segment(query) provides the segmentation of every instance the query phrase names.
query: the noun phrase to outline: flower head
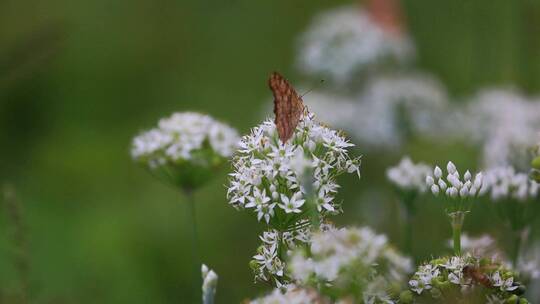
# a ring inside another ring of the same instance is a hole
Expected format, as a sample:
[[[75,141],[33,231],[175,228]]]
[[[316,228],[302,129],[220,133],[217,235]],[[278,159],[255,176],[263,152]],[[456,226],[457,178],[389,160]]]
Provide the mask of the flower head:
[[[284,288],[289,282],[289,276],[287,272],[285,257],[281,255],[282,248],[286,248],[286,250],[290,250],[301,244],[309,243],[311,233],[309,229],[309,222],[299,222],[294,228],[289,231],[282,232],[274,229],[264,232],[260,239],[262,243],[252,261],[250,265],[255,275],[255,279],[261,281],[273,282],[279,288]]]
[[[389,168],[386,172],[387,178],[400,189],[404,191],[414,191],[420,193],[424,192],[434,184],[434,179],[429,175],[432,171],[432,168],[425,164],[421,163],[414,164],[408,157],[404,157],[397,166]],[[429,176],[429,179],[426,186],[426,179]]]
[[[513,91],[497,89],[485,89],[478,93],[466,109],[467,118],[462,126],[469,139],[481,144],[483,152],[483,163],[487,167],[514,165],[524,166],[523,160],[528,160],[526,149],[534,144],[540,125],[540,103],[532,100]]]
[[[306,289],[299,287],[294,286],[290,286],[284,293],[281,289],[274,289],[271,293],[267,295],[253,300],[248,303],[253,304],[306,304],[310,303],[317,304],[325,304],[330,302],[326,299],[320,295],[314,290],[310,289]]]
[[[386,236],[377,234],[368,228],[346,228],[338,229],[330,227],[325,231],[312,235],[310,249],[306,251],[299,248],[293,251],[289,261],[289,265],[292,279],[298,284],[315,288],[319,286],[331,286],[330,294],[335,297],[343,299],[361,294],[361,298],[357,298],[355,302],[367,301],[366,303],[383,303],[391,297],[387,291],[388,287],[395,284],[399,285],[412,269],[411,260],[398,253],[388,242]],[[324,290],[320,291],[325,294]]]
[[[405,35],[387,31],[384,27],[379,24],[365,11],[353,6],[346,6],[326,12],[315,18],[312,24],[300,39],[300,49],[298,58],[300,68],[305,72],[311,74],[323,74],[329,76],[335,83],[344,83],[350,81],[351,76],[360,72],[364,72],[370,68],[384,62],[392,61],[398,63],[405,63],[414,57],[414,50],[413,45],[409,38]]]
[[[178,186],[190,188],[195,188],[212,176],[212,170],[226,162],[227,158],[231,156],[239,139],[237,132],[230,127],[213,119],[207,115],[190,112],[175,113],[169,117],[160,120],[157,127],[144,132],[134,138],[132,142],[131,154],[133,159],[146,167],[158,176]]]
[[[291,139],[284,143],[279,140],[274,122],[268,120],[254,129],[240,141],[240,148],[233,161],[234,171],[231,175],[228,193],[229,203],[237,209],[251,209],[258,214],[258,219],[266,222],[276,229],[285,229],[289,226],[297,224],[301,220],[307,218],[307,211],[314,207],[321,216],[338,213],[340,209],[334,198],[339,186],[335,178],[344,173],[359,173],[360,158],[350,158],[348,150],[352,145],[339,133],[315,122],[313,114],[304,115]]]
[[[522,202],[524,202],[536,199],[540,193],[540,184],[537,183],[529,179],[528,174],[524,173],[516,172],[514,168],[510,166],[505,166],[501,167],[496,167],[486,170],[485,173],[483,186],[480,193],[489,194],[490,198],[495,202],[511,200]]]
[[[468,301],[474,303],[481,302],[485,302],[486,298],[492,299],[496,298],[505,300],[515,296],[513,292],[520,287],[519,283],[516,283],[517,277],[512,271],[502,264],[492,259],[467,255],[463,256],[455,256],[438,258],[421,265],[409,281],[409,288],[416,297],[432,298],[432,303],[446,303],[440,295],[447,295],[451,294],[455,297],[454,302]]]
[[[426,185],[430,188],[432,193],[436,196],[442,193],[447,197],[451,199],[459,199],[463,200],[468,198],[472,198],[478,196],[484,180],[482,171],[478,173],[473,177],[469,170],[464,173],[462,178],[453,162],[449,161],[446,167],[448,174],[444,178],[443,172],[437,165],[433,171],[433,175],[428,175],[426,178]]]
[[[308,106],[314,111],[326,122],[347,131],[354,138],[368,148],[398,148],[412,136],[419,136],[433,138],[440,138],[446,127],[440,124],[447,112],[448,97],[444,88],[436,79],[428,75],[408,73],[389,76],[380,76],[369,79],[359,94],[352,97],[315,93],[308,102]]]

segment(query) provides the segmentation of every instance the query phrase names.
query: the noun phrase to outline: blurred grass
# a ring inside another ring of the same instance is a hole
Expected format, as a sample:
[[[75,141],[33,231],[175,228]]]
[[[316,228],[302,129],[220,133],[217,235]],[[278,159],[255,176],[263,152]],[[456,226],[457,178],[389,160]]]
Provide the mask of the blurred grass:
[[[190,253],[185,225],[186,207],[181,196],[154,180],[129,160],[129,144],[133,135],[174,111],[195,110],[209,113],[245,132],[259,121],[262,103],[270,98],[265,82],[269,72],[277,69],[294,80],[301,79],[293,68],[296,38],[315,13],[346,1],[193,1],[72,1],[58,0],[45,2],[4,0],[0,4],[0,179],[15,184],[24,206],[29,235],[31,266],[31,291],[36,303],[188,303],[200,292],[189,289]],[[450,1],[406,0],[404,5],[408,13],[408,22],[419,49],[421,67],[441,77],[454,96],[464,96],[482,86],[514,83],[532,94],[538,91],[540,79],[540,39],[537,34],[540,6],[537,1]],[[250,214],[237,212],[228,206],[225,199],[226,169],[213,182],[196,194],[202,259],[220,275],[217,303],[236,303],[263,290],[264,286],[254,285],[247,263],[258,244],[257,233],[261,228]],[[364,155],[363,177],[360,183],[352,178],[344,179],[345,216],[335,218],[336,222],[346,224],[370,223],[397,241],[401,231],[395,223],[398,211],[384,176],[384,168],[399,161],[394,155]],[[415,230],[422,241],[414,247],[418,256],[425,258],[444,251],[442,240],[450,236],[446,220],[437,207],[426,204],[419,215]],[[416,140],[405,148],[415,159],[440,163],[452,156],[460,166],[476,166],[472,152],[460,146],[436,147]],[[10,262],[9,244],[4,233],[0,234],[0,286],[10,290],[18,283]],[[482,214],[470,218],[470,229],[481,232],[492,219]],[[359,193],[367,194],[377,189],[386,191],[368,204],[359,204]],[[6,230],[5,216],[0,216],[2,232]]]

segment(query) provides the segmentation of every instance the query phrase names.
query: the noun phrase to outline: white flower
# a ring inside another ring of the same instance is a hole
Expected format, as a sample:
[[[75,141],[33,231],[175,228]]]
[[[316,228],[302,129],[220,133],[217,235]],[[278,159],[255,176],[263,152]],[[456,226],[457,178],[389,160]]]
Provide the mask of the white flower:
[[[158,127],[142,133],[133,139],[131,153],[133,159],[146,165],[151,169],[167,166],[175,166],[182,162],[190,162],[197,166],[210,167],[214,165],[215,157],[223,159],[230,157],[235,149],[239,139],[237,132],[229,126],[219,122],[207,115],[190,112],[176,113],[159,121]],[[209,152],[200,154],[204,150]]]
[[[410,190],[422,193],[426,191],[433,183],[433,178],[429,179],[429,175],[432,169],[427,165],[420,163],[415,164],[408,157],[404,157],[397,166],[389,168],[386,172],[387,177],[394,185],[403,190],[410,191]]]
[[[319,232],[312,235],[309,255],[302,249],[295,249],[291,256],[289,266],[291,270],[291,276],[300,284],[316,287],[320,285],[333,286],[334,291],[353,286],[359,290],[363,290],[363,296],[371,300],[378,299],[386,303],[384,299],[388,299],[387,286],[393,283],[398,283],[405,279],[406,274],[412,270],[412,261],[398,253],[393,247],[389,245],[386,236],[375,234],[370,228],[345,228],[339,229],[327,227],[324,232]],[[347,292],[346,288],[340,292]]]
[[[540,244],[535,242],[534,246],[530,246],[519,259],[516,267],[520,274],[527,279],[539,281],[538,280],[540,277]]]
[[[301,199],[299,199],[301,196],[300,192],[295,192],[291,198],[289,198],[283,194],[281,194],[281,198],[282,204],[279,204],[280,208],[281,208],[287,213],[299,213],[301,212],[300,207],[304,204],[305,200]]]
[[[526,165],[523,160],[528,159],[527,148],[532,146],[535,142],[537,133],[540,128],[540,102],[524,96],[514,91],[491,88],[483,90],[473,97],[471,103],[465,110],[466,119],[464,120],[462,133],[470,139],[482,146],[484,166],[489,167],[515,165]]]
[[[316,291],[303,289],[295,286],[289,286],[285,292],[279,289],[275,289],[268,295],[253,300],[248,303],[253,304],[311,304],[326,303],[326,301],[322,300],[320,295],[318,295]]]
[[[479,299],[478,296],[495,299],[502,295],[506,300],[514,294],[510,293],[501,293],[500,291],[508,292],[516,289],[520,286],[513,284],[516,278],[508,275],[512,273],[505,265],[493,259],[487,259],[481,256],[473,256],[466,254],[462,256],[455,256],[438,258],[419,266],[417,271],[412,277],[409,282],[409,289],[422,297],[437,299],[444,290],[440,287],[439,283],[450,282],[459,288],[453,289],[459,293],[452,295],[453,302],[460,303],[472,299]],[[476,273],[484,276],[489,279],[491,284],[485,284],[471,275],[471,269]],[[501,273],[505,273],[505,279],[503,279]],[[475,288],[480,285],[483,288]],[[427,290],[431,291],[428,293],[424,292]]]
[[[493,286],[498,287],[499,287],[501,291],[512,291],[518,288],[520,286],[512,284],[514,283],[514,278],[512,277],[506,278],[508,279],[503,279],[498,271],[492,275],[491,279],[493,283]]]
[[[496,202],[501,201],[513,200],[521,202],[532,200],[538,198],[540,185],[534,181],[530,180],[527,173],[516,172],[514,168],[510,166],[504,166],[502,167],[496,167],[486,170],[483,184],[479,191],[483,194],[489,194],[491,199]]]
[[[367,12],[355,6],[345,6],[324,13],[314,19],[306,33],[301,37],[298,58],[300,68],[305,72],[311,74],[322,74],[328,76],[337,83],[343,83],[348,82],[353,74],[378,64],[389,60],[402,63],[409,61],[414,55],[413,45],[407,36],[390,32],[378,23],[374,22],[376,20]]]
[[[335,213],[339,211],[338,205],[334,200],[338,187],[336,183],[336,177],[347,172],[359,172],[360,158],[350,158],[347,149],[353,146],[341,134],[322,125],[315,121],[313,114],[309,113],[303,116],[291,139],[284,143],[279,140],[274,122],[269,120],[252,129],[250,134],[243,137],[240,143],[240,150],[233,160],[234,172],[230,174],[230,185],[227,192],[229,203],[237,209],[256,208],[257,216],[259,220],[264,218],[267,223],[274,225],[272,221],[275,216],[274,205],[284,210],[288,217],[279,220],[294,223],[298,222],[302,217],[306,219],[306,202],[308,198],[318,197],[316,203],[322,216],[328,213]]]
[[[263,243],[259,248],[256,255],[252,257],[256,266],[255,271],[255,279],[263,281],[273,281],[278,287],[288,282],[285,277],[286,265],[284,261],[278,256],[278,250],[280,250],[280,246],[286,245],[288,249],[293,249],[299,244],[307,243],[310,239],[310,235],[309,222],[305,221],[295,223],[296,229],[285,232],[281,232],[274,229],[264,232],[260,238]]]
[[[426,264],[419,267],[418,271],[417,271],[413,277],[417,279],[410,279],[409,284],[410,288],[418,294],[422,294],[423,290],[428,290],[432,288],[432,280],[438,276],[440,272],[437,265]]]

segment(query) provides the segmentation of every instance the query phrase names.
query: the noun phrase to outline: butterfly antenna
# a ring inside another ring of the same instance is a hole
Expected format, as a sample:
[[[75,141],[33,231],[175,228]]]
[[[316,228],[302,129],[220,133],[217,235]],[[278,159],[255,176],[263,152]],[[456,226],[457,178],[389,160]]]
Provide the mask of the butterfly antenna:
[[[323,79],[321,79],[319,83],[316,85],[315,85],[307,91],[299,96],[302,98],[309,93],[315,89],[319,87],[323,84],[325,80]]]

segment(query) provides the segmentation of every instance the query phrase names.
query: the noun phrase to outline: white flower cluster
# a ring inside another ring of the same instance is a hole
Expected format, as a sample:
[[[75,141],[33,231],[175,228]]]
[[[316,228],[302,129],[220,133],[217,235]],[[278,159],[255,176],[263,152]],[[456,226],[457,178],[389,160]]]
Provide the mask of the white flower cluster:
[[[428,175],[426,178],[426,184],[434,195],[438,195],[440,192],[444,192],[447,197],[452,198],[459,198],[464,199],[472,197],[476,197],[479,193],[483,185],[483,176],[482,172],[477,173],[473,180],[471,172],[467,170],[464,174],[462,179],[456,167],[450,160],[447,165],[447,175],[444,179],[442,170],[437,166],[434,168],[433,175]]]
[[[217,121],[207,115],[191,112],[173,113],[170,117],[160,120],[157,127],[142,133],[133,139],[131,153],[133,159],[146,165],[151,169],[168,165],[176,165],[187,162],[202,166],[213,166],[216,158],[226,158],[231,156],[236,148],[239,139],[238,132],[227,125]]]
[[[512,91],[499,89],[486,89],[477,94],[466,110],[468,118],[463,125],[463,133],[483,146],[483,160],[486,167],[513,165],[520,165],[519,160],[528,159],[525,151],[535,143],[537,133],[540,128],[540,102],[528,99]]]
[[[409,289],[418,295],[427,294],[434,298],[440,298],[444,294],[452,294],[452,290],[467,299],[474,299],[474,291],[480,291],[481,296],[486,296],[506,299],[514,296],[513,292],[520,288],[514,273],[499,262],[469,255],[459,256],[445,257],[433,260],[420,266],[409,282]]]
[[[304,221],[299,223],[298,227],[289,231],[283,232],[274,229],[263,233],[260,238],[263,245],[259,247],[258,252],[253,258],[251,265],[255,273],[255,279],[261,281],[274,281],[275,285],[279,288],[283,287],[288,281],[285,266],[284,256],[280,255],[281,248],[294,248],[299,244],[308,243],[310,238],[309,221]]]
[[[370,68],[380,63],[387,62],[406,63],[414,57],[414,47],[409,37],[387,31],[373,20],[369,14],[357,6],[345,6],[326,12],[315,18],[312,24],[301,38],[298,58],[300,69],[309,74],[317,74],[328,75],[337,83],[345,83],[355,74]]]
[[[203,279],[202,290],[202,294],[203,304],[214,304],[214,298],[216,290],[218,278],[217,274],[212,270],[210,270],[204,263],[201,267],[202,279]]]
[[[356,122],[351,133],[367,144],[374,146],[385,147],[399,146],[411,136],[420,135],[430,137],[439,137],[441,132],[439,125],[448,103],[448,98],[444,87],[433,77],[423,74],[398,74],[391,76],[376,77],[369,81],[359,97],[360,101],[357,112]]]
[[[274,121],[268,120],[251,130],[251,134],[243,137],[240,143],[240,150],[233,160],[234,172],[230,174],[231,178],[227,194],[231,205],[237,209],[252,209],[257,215],[258,220],[263,220],[276,229],[285,229],[292,225],[296,225],[311,207],[305,201],[314,198],[315,209],[322,215],[329,213],[333,214],[339,212],[340,206],[333,200],[339,186],[336,182],[336,177],[343,173],[359,173],[360,158],[350,159],[347,149],[354,145],[337,132],[326,127],[315,121],[312,114],[305,114],[298,125],[292,138],[283,144],[279,139]]]
[[[406,191],[414,191],[420,193],[424,193],[427,189],[426,183],[425,181],[427,176],[431,173],[432,169],[431,167],[423,163],[413,163],[409,157],[404,157],[397,166],[389,168],[386,172],[386,175],[389,181],[391,182],[401,190]]]
[[[512,200],[516,200],[522,202],[538,198],[540,186],[537,182],[530,180],[528,174],[519,172],[516,172],[514,168],[510,166],[503,166],[501,167],[496,167],[486,170],[484,176],[484,184],[481,190],[482,194],[487,193],[493,201]]]
[[[257,219],[270,225],[270,230],[264,233],[261,239],[263,243],[251,264],[257,280],[272,281],[280,287],[288,281],[284,260],[287,250],[294,248],[297,243],[304,243],[308,241],[308,234],[314,213],[321,220],[328,214],[335,214],[341,211],[340,205],[334,201],[339,186],[336,182],[336,177],[346,172],[359,174],[360,158],[350,159],[347,149],[353,146],[339,133],[324,126],[314,120],[313,114],[305,113],[291,138],[284,144],[279,138],[275,123],[269,120],[252,129],[250,134],[241,138],[239,151],[233,160],[234,172],[230,174],[230,184],[227,194],[230,204],[237,209],[248,209],[256,213]]]
[[[345,298],[361,294],[361,298],[355,300],[365,303],[391,303],[388,288],[393,285],[398,287],[412,270],[412,263],[410,259],[399,254],[393,247],[389,245],[386,236],[375,234],[370,228],[344,228],[340,229],[330,228],[326,231],[312,234],[309,253],[302,249],[297,249],[292,253],[289,263],[292,279],[301,286],[331,286],[332,291],[329,297]]]
[[[325,299],[320,296],[316,291],[312,290],[305,289],[299,288],[295,286],[291,286],[286,292],[282,292],[280,289],[274,289],[270,294],[257,299],[253,300],[248,303],[252,304],[319,304],[330,303]]]
[[[448,97],[442,85],[435,78],[422,74],[396,74],[398,75],[376,77],[369,80],[358,96],[349,98],[327,94],[317,93],[310,100],[308,104],[312,110],[318,113],[324,121],[349,132],[352,136],[366,145],[375,148],[400,146],[408,137],[421,135],[431,138],[438,138],[446,132],[446,126],[441,126],[444,120],[448,102]]]

